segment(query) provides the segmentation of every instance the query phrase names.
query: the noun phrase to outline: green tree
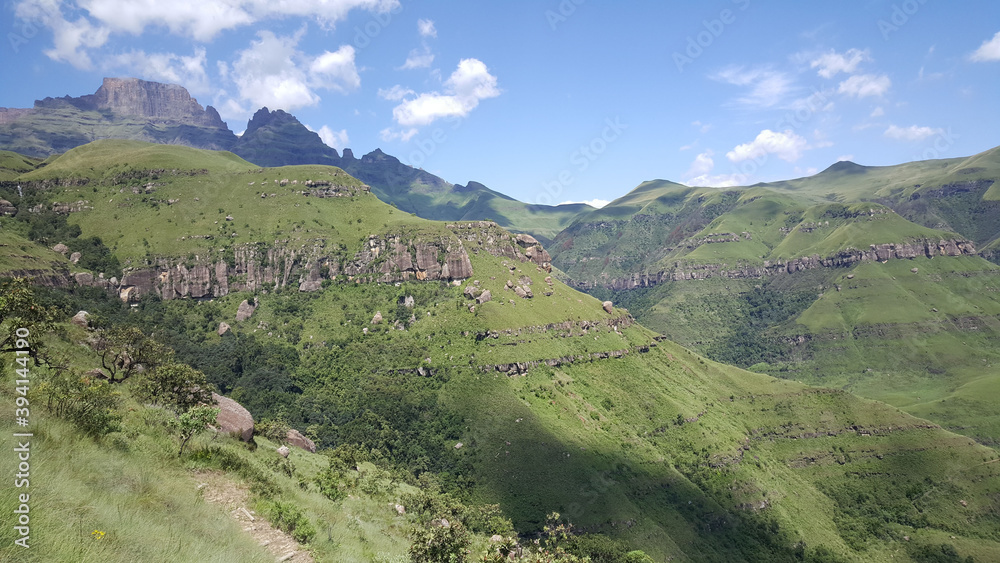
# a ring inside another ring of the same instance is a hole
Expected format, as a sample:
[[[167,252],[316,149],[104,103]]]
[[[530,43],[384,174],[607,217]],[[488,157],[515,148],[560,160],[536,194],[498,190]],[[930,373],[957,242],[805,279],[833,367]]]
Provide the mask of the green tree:
[[[189,440],[202,431],[210,424],[215,421],[220,411],[219,407],[213,407],[206,405],[198,405],[179,415],[175,420],[175,425],[178,431],[180,440],[180,447],[178,456],[181,456]]]
[[[467,559],[469,552],[468,548],[470,541],[468,531],[458,520],[450,521],[446,518],[436,518],[423,527],[415,528],[412,532],[411,536],[413,540],[409,549],[410,558],[412,563],[464,563]]]
[[[106,381],[94,379],[80,375],[77,371],[65,368],[51,368],[38,388],[39,393],[45,398],[47,410],[57,416],[73,422],[76,427],[93,436],[99,436],[118,430],[122,417],[118,409],[120,402],[120,394]]]
[[[39,350],[37,336],[52,330],[57,313],[56,309],[43,307],[37,301],[34,289],[27,278],[7,278],[0,280],[0,352],[12,352],[18,349],[27,349],[30,356],[37,359]],[[28,340],[33,334],[32,345],[28,347]]]
[[[141,366],[146,370],[154,369],[170,360],[173,354],[172,350],[147,335],[138,327],[127,325],[116,325],[101,331],[94,347],[101,359],[102,365],[111,383],[119,383],[131,377]]]
[[[200,404],[207,404],[212,402],[212,396],[205,374],[185,364],[177,363],[168,363],[145,372],[137,376],[136,394],[140,399],[155,405],[162,405],[172,409],[179,413],[183,413]]]

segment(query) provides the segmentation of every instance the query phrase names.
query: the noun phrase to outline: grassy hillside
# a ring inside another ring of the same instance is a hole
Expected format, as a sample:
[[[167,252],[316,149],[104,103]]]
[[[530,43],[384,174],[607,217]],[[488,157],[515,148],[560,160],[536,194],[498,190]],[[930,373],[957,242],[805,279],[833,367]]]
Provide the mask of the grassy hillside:
[[[209,383],[246,405],[259,421],[289,423],[336,453],[339,504],[309,499],[321,486],[309,480],[323,465],[295,458],[288,480],[276,480],[281,499],[293,499],[317,530],[312,551],[319,560],[376,560],[405,555],[408,530],[455,511],[483,543],[502,519],[486,525],[441,499],[420,501],[412,487],[432,493],[439,489],[468,508],[496,503],[527,544],[553,510],[588,533],[572,546],[584,555],[614,539],[619,553],[640,548],[657,561],[923,561],[930,550],[985,561],[1000,558],[1000,471],[995,451],[883,404],[717,364],[636,325],[621,307],[606,311],[599,300],[573,290],[533,263],[490,254],[487,239],[505,236],[487,225],[481,234],[410,216],[365,194],[317,199],[293,193],[303,180],[321,178],[353,188],[360,184],[336,168],[310,166],[257,170],[223,154],[191,154],[185,169],[151,165],[180,158],[179,147],[116,146],[122,164],[103,157],[100,143],[92,160],[77,152],[80,165],[55,162],[25,178],[44,188],[29,203],[88,199],[92,208],[70,213],[68,224],[81,226],[81,236],[100,236],[126,269],[138,261],[224,251],[236,241],[267,245],[345,245],[347,253],[363,248],[371,235],[415,232],[457,237],[468,250],[474,274],[458,286],[445,282],[360,283],[341,277],[324,283],[323,291],[300,292],[293,286],[202,300],[144,298],[130,306],[89,287],[46,297],[67,316],[86,308],[101,328],[131,323],[176,350],[176,358],[204,372]],[[238,469],[271,462],[232,460],[243,451],[201,439],[187,459],[187,466]],[[260,302],[251,318],[235,322],[236,309],[243,300]],[[353,481],[375,504],[355,503]],[[124,161],[135,172],[163,168],[158,177],[123,172]],[[718,191],[718,210],[740,202]],[[489,289],[493,300],[479,303],[468,296]],[[518,297],[508,284],[532,289],[532,298]],[[406,504],[405,525],[388,504]],[[810,305],[805,299],[785,307],[794,312]]]
[[[1000,210],[993,195],[1000,172],[1000,150],[994,149],[971,157],[909,163],[896,166],[867,167],[843,161],[812,177],[736,188],[690,188],[664,181],[646,182],[600,211],[580,217],[550,245],[553,261],[575,285],[635,310],[641,322],[716,359],[808,383],[835,386],[896,405],[993,446],[1000,435],[986,395],[975,395],[993,385],[996,310],[995,266],[972,256],[939,256],[939,241],[974,241],[984,257],[995,261]],[[904,260],[887,250],[908,244]],[[934,259],[926,258],[926,246],[934,248]],[[949,409],[948,400],[969,407]]]
[[[29,113],[12,122],[0,126],[0,145],[5,149],[35,158],[42,158],[61,153],[96,140],[107,139],[120,139],[170,144],[223,148],[232,146],[236,139],[232,132],[226,129],[175,123],[156,122],[137,116],[117,116],[108,111],[82,110],[69,103],[54,101],[46,107],[37,107]]]

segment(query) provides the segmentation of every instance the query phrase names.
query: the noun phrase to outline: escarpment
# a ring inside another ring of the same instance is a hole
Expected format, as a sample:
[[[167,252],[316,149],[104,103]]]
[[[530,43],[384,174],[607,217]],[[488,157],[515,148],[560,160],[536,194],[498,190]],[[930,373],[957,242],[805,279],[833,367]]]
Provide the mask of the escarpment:
[[[206,256],[180,257],[157,257],[151,263],[126,266],[121,280],[85,273],[76,274],[75,280],[78,285],[103,287],[118,294],[122,300],[132,301],[152,293],[164,299],[221,297],[237,291],[273,290],[288,287],[297,287],[299,291],[318,291],[326,280],[357,283],[391,283],[402,281],[462,280],[474,275],[469,253],[483,252],[537,265],[540,269],[548,266],[548,255],[537,241],[532,244],[519,240],[491,221],[449,224],[450,234],[408,233],[372,234],[367,237],[356,251],[328,247],[323,238],[296,245],[287,240],[270,243],[249,243],[215,251]]]
[[[616,290],[625,290],[651,286],[668,281],[700,280],[716,277],[728,279],[755,279],[795,273],[800,271],[821,268],[850,267],[858,263],[924,257],[977,255],[974,242],[962,239],[923,239],[897,243],[871,244],[868,249],[847,248],[825,257],[816,254],[785,260],[765,260],[757,263],[717,264],[676,261],[671,268],[649,273],[635,273],[627,276],[594,281],[574,280],[570,284],[582,289],[601,287]]]

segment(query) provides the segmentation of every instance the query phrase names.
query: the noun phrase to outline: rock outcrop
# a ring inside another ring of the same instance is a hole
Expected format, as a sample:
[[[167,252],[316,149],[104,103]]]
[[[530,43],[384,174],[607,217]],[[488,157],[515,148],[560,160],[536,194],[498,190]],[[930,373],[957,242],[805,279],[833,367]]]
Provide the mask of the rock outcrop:
[[[312,453],[316,453],[316,446],[314,442],[300,433],[297,429],[290,429],[287,433],[286,438],[287,442],[292,445]]]
[[[786,260],[767,261],[732,265],[722,264],[691,264],[680,261],[675,262],[673,269],[650,273],[636,273],[623,278],[616,278],[599,282],[575,281],[571,283],[577,287],[584,289],[603,287],[615,290],[626,290],[652,286],[668,281],[700,280],[716,277],[731,279],[759,279],[818,268],[850,267],[864,261],[884,261],[922,257],[975,255],[977,251],[973,242],[961,239],[934,240],[924,239],[901,243],[872,244],[867,250],[848,248],[826,257],[815,255]]]
[[[82,109],[107,110],[116,115],[123,116],[138,116],[161,122],[178,122],[216,128],[227,128],[216,110],[211,105],[204,109],[183,86],[146,81],[135,78],[104,78],[102,85],[93,95],[77,98],[75,104]]]
[[[70,322],[75,325],[79,326],[83,328],[88,328],[89,324],[88,320],[89,312],[81,310],[75,315],[71,318]]]
[[[244,407],[237,402],[226,397],[213,393],[212,396],[213,400],[221,410],[216,420],[216,426],[220,432],[237,435],[245,442],[249,442],[253,438],[254,424],[252,416]]]
[[[238,307],[235,319],[236,319],[236,322],[241,322],[246,320],[250,318],[256,309],[256,303],[252,305],[248,300],[243,300]]]

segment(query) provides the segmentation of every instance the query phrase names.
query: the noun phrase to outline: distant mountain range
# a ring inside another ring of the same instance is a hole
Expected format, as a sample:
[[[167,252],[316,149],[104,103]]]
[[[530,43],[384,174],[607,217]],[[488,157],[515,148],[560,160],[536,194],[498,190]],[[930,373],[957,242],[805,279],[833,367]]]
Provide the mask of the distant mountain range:
[[[33,109],[0,108],[0,148],[31,157],[45,158],[99,139],[135,140],[213,150],[228,150],[254,164],[264,167],[307,164],[336,165],[368,184],[380,199],[424,218],[449,221],[487,219],[518,232],[528,232],[543,241],[550,240],[579,214],[593,208],[584,204],[553,206],[527,204],[492,190],[477,182],[455,185],[421,169],[411,167],[377,149],[358,159],[346,148],[342,156],[286,111],[260,108],[249,121],[245,131],[239,138],[229,129],[212,106],[202,107],[182,86],[146,81],[134,78],[106,78],[95,94],[76,97],[47,98],[36,101]]]

